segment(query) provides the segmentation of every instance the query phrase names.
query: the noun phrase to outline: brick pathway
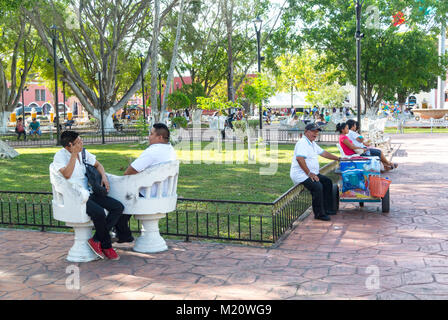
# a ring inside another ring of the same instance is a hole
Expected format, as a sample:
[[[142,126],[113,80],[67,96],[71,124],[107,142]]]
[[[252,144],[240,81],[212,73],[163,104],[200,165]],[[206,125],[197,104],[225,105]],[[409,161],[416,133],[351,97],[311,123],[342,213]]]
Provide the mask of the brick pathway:
[[[82,264],[70,264],[64,260],[73,239],[69,234],[0,229],[0,299],[382,299],[448,299],[448,185],[441,177],[448,164],[447,134],[429,135],[403,135],[394,137],[393,142],[402,144],[393,160],[399,163],[399,169],[389,174],[393,182],[391,186],[391,213],[382,214],[377,204],[366,205],[363,210],[352,204],[341,204],[342,211],[329,222],[313,220],[311,216],[300,222],[278,248],[267,249],[225,244],[168,241],[169,251],[155,254],[141,254],[133,252],[128,245],[117,245],[121,261],[98,261]],[[80,288],[70,289],[73,268],[80,268]]]

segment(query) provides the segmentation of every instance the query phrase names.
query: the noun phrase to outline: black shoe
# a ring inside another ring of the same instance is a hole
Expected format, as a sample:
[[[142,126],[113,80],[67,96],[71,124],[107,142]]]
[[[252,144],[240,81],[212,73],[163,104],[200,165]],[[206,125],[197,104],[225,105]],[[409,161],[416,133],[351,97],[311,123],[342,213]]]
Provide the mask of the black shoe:
[[[315,220],[316,219],[324,221],[329,221],[332,219],[327,215],[322,215],[318,216],[315,216]]]
[[[119,239],[115,242],[120,243],[129,243],[134,241],[134,237],[132,236],[128,237],[130,238],[124,239]]]
[[[326,215],[336,215],[337,213],[337,211],[326,211]]]

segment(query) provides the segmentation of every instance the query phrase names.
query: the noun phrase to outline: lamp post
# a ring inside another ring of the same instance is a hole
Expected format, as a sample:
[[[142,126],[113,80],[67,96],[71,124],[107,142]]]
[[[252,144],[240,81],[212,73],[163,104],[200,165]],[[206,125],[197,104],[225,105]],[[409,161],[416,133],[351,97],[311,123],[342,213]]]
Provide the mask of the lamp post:
[[[22,109],[23,125],[25,122],[25,114],[24,97],[24,90],[28,88],[25,85],[24,88],[22,90]],[[20,71],[21,78],[22,78],[24,70],[22,68],[18,71]]]
[[[100,71],[96,73],[97,77],[97,78],[99,86],[99,105],[100,111],[101,125],[102,143],[103,144],[105,144],[104,122],[103,115],[103,99],[102,84],[102,80],[101,71]]]
[[[64,112],[64,122],[66,119],[66,102],[65,87],[65,82],[66,81],[62,80],[63,88],[63,96]]]
[[[57,28],[56,24],[51,26],[52,34],[53,55],[54,69],[55,91],[55,98],[54,96],[55,102],[55,109],[56,115],[55,120],[56,118],[57,134],[57,145],[60,145],[60,131],[59,120],[58,99],[58,88],[57,67],[57,59],[56,52],[57,32]]]
[[[358,128],[361,133],[361,82],[360,84],[361,78],[361,72],[360,68],[361,64],[361,39],[365,36],[361,32],[361,18],[362,6],[365,0],[357,0],[353,0],[355,5],[357,23],[355,37],[357,46],[356,63],[356,77],[357,85],[356,94],[357,114]]]
[[[257,39],[257,53],[258,69],[258,73],[261,73],[261,65],[260,46],[260,37],[261,31],[262,21],[258,15],[257,18],[253,21]],[[260,131],[262,128],[262,107],[260,103],[259,108],[259,123]]]
[[[143,54],[141,54],[139,55],[140,61],[141,72],[142,80],[141,79],[142,87],[142,97],[143,103],[142,101],[143,107],[143,113],[144,123],[146,123],[146,118],[145,95],[144,78],[143,61]]]

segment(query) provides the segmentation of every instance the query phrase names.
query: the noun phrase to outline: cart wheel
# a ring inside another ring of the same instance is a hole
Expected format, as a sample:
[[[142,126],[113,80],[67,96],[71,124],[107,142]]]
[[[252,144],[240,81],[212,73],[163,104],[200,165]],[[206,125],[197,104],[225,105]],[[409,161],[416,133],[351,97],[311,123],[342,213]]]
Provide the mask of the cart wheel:
[[[333,184],[332,193],[333,204],[332,205],[332,210],[336,211],[336,213],[339,209],[339,189],[338,184]]]
[[[362,207],[364,207],[364,202],[359,202],[359,206]]]
[[[390,210],[390,197],[389,190],[388,190],[385,195],[382,199],[382,212],[384,213],[388,213]]]

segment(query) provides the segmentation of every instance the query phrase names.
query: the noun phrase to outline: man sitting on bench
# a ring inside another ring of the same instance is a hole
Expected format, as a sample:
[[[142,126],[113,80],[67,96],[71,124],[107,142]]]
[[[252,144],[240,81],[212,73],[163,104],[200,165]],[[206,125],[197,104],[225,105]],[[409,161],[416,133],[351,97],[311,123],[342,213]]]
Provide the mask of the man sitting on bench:
[[[325,221],[331,221],[329,215],[335,215],[337,211],[332,211],[332,192],[333,182],[327,177],[319,173],[319,166],[318,155],[331,160],[340,160],[340,158],[322,149],[315,141],[319,133],[322,129],[315,123],[310,123],[305,128],[303,137],[296,143],[290,171],[290,176],[295,185],[301,183],[311,192],[312,198],[312,206],[314,214],[314,218]]]

